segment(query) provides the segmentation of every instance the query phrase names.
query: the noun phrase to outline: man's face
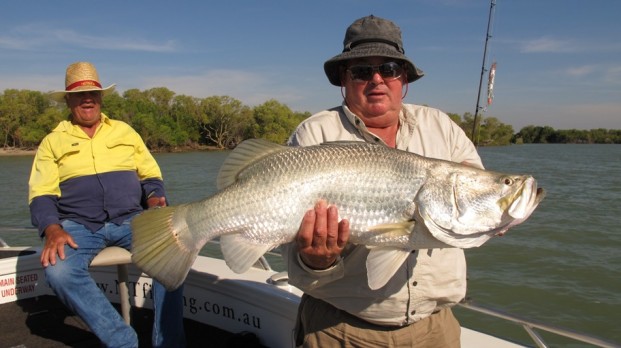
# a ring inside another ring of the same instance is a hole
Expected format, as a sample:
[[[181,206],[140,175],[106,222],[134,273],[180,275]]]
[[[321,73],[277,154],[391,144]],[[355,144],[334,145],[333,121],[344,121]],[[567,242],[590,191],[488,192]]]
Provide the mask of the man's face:
[[[374,122],[384,123],[386,117],[390,115],[390,119],[397,118],[402,105],[402,89],[406,79],[406,73],[400,65],[391,64],[401,62],[383,57],[368,57],[368,58],[352,60],[346,63],[346,69],[341,76],[342,82],[346,92],[345,97],[347,105],[352,111],[365,120],[365,125],[373,127],[381,127],[381,124],[374,124]]]
[[[66,96],[67,105],[71,111],[73,123],[85,127],[89,127],[99,123],[101,116],[101,109],[102,97],[100,91],[86,91],[84,92],[68,93]]]

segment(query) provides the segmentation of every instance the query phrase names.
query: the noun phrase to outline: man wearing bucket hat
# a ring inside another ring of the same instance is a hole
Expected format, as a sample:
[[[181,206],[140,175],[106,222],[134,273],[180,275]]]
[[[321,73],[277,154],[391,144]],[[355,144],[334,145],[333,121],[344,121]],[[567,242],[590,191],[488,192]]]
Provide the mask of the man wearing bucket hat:
[[[137,132],[125,123],[111,119],[101,112],[102,96],[113,91],[114,85],[102,89],[96,69],[90,62],[78,62],[67,66],[65,90],[50,93],[51,98],[60,103],[65,102],[72,114],[43,139],[34,158],[29,184],[29,203],[33,224],[38,227],[40,236],[46,239],[40,255],[48,283],[61,301],[81,318],[106,347],[138,347],[138,338],[132,327],[126,324],[88,273],[88,266],[94,257],[106,246],[119,246],[129,250],[131,246],[131,219],[145,208],[166,206],[165,192],[160,168]],[[163,286],[154,280],[152,288],[153,303],[155,315],[152,340],[153,347],[179,347],[185,345],[182,305],[183,287],[168,293]]]
[[[297,344],[306,347],[331,347],[348,345],[354,347],[460,347],[460,326],[449,308],[466,296],[466,266],[463,250],[454,248],[413,251],[384,287],[373,291],[367,286],[366,269],[367,247],[348,244],[348,221],[338,221],[338,207],[327,207],[325,202],[319,202],[303,218],[296,240],[285,247],[290,283],[305,291],[299,308],[296,334]],[[400,28],[391,21],[373,16],[357,19],[346,31],[343,52],[325,62],[324,69],[330,83],[340,87],[344,100],[341,106],[317,113],[300,124],[289,140],[290,145],[307,146],[330,141],[362,141],[377,143],[426,156],[483,167],[474,146],[461,129],[444,113],[436,109],[402,102],[410,84],[424,75],[404,53]]]

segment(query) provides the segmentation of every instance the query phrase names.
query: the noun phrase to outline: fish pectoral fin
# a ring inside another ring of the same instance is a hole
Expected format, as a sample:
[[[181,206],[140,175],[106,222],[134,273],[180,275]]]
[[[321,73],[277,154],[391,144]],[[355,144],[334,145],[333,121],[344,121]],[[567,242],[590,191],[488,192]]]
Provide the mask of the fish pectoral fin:
[[[373,290],[378,289],[384,286],[397,271],[410,254],[412,251],[385,247],[376,247],[371,249],[366,261],[367,274],[369,287]]]
[[[227,266],[236,273],[243,273],[250,269],[265,253],[279,245],[269,244],[270,245],[253,243],[239,234],[229,234],[220,237],[220,244],[222,253]]]
[[[369,227],[368,232],[375,234],[381,235],[387,237],[394,237],[409,236],[414,228],[415,224],[416,224],[414,220],[405,221],[396,223],[390,223],[377,225]]]

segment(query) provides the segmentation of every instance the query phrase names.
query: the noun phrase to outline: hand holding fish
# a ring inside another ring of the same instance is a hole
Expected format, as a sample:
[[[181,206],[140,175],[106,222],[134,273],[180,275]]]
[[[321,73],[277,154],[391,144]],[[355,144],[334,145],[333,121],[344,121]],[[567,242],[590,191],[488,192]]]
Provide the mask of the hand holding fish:
[[[338,221],[338,212],[335,206],[328,206],[324,200],[320,200],[313,209],[306,212],[303,219],[296,237],[300,258],[305,265],[313,269],[324,269],[328,268],[334,264],[342,252],[349,239],[349,222],[345,219]]]
[[[147,206],[149,209],[163,207],[167,206],[165,197],[160,197],[152,196],[147,199]]]

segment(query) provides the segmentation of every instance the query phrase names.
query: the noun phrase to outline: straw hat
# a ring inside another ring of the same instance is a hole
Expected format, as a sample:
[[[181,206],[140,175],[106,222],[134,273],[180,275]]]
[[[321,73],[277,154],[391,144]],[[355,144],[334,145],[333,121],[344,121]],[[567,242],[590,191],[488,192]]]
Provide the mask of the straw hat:
[[[344,48],[342,53],[332,58],[324,63],[324,70],[331,84],[337,86],[341,86],[340,73],[339,67],[348,60],[359,58],[378,56],[392,58],[399,60],[405,63],[407,72],[407,81],[412,82],[418,79],[424,75],[423,71],[417,68],[409,58],[405,56],[402,41],[400,28],[394,22],[371,15],[357,20],[349,26],[346,32],[344,40]]]
[[[110,85],[106,88],[103,88],[99,80],[98,74],[93,64],[86,62],[77,62],[67,66],[66,75],[65,90],[61,91],[56,91],[49,93],[49,97],[54,100],[61,103],[65,101],[64,98],[67,93],[72,93],[88,91],[101,91],[103,96],[113,91],[115,84]]]

